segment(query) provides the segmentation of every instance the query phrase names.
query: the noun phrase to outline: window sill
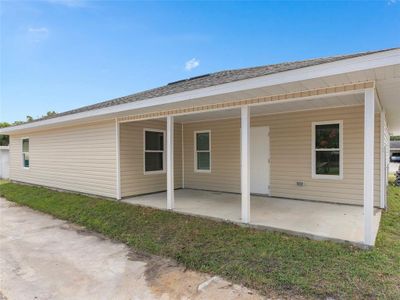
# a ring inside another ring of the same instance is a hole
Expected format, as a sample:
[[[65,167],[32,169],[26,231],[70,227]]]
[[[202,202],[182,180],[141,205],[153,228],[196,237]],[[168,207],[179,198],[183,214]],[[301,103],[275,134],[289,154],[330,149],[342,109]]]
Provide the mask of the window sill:
[[[211,170],[199,170],[195,169],[194,172],[197,173],[211,173]]]
[[[316,179],[329,180],[343,180],[343,176],[341,175],[323,175],[313,174],[312,177],[312,179]]]
[[[166,170],[162,170],[160,171],[144,171],[144,175],[150,175],[165,174],[166,172]]]

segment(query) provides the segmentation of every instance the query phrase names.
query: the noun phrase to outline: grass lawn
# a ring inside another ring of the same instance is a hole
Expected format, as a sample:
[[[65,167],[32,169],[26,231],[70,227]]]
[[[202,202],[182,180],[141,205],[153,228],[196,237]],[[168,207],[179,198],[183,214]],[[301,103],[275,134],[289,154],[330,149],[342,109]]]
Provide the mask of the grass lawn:
[[[0,186],[0,195],[9,200],[75,223],[119,241],[123,242],[137,250],[172,258],[191,269],[220,275],[230,280],[258,290],[265,294],[272,290],[286,297],[297,295],[313,298],[333,297],[347,299],[375,298],[400,299],[400,188],[389,186],[389,210],[382,215],[381,225],[375,248],[367,251],[358,249],[348,245],[324,241],[315,241],[293,236],[241,227],[236,225],[149,208],[140,207],[118,202],[68,193],[58,192],[43,188],[6,183]]]

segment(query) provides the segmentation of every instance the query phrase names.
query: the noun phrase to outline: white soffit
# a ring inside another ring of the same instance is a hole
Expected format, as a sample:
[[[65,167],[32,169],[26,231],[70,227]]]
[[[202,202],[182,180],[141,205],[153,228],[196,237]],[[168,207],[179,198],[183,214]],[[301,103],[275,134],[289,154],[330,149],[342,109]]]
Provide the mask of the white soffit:
[[[378,96],[386,114],[386,119],[388,124],[389,132],[394,135],[400,135],[400,78],[396,79],[398,80],[378,82],[377,85],[377,90]]]
[[[259,105],[251,108],[251,116],[263,115],[310,110],[349,106],[363,105],[364,98],[362,94],[353,94],[353,95],[326,97],[327,98],[318,98],[306,100],[302,100],[293,102],[271,103],[263,105]],[[208,121],[221,119],[236,118],[240,118],[240,109],[236,108],[237,109],[230,109],[217,111],[193,113],[188,115],[176,116],[174,121],[185,123]]]

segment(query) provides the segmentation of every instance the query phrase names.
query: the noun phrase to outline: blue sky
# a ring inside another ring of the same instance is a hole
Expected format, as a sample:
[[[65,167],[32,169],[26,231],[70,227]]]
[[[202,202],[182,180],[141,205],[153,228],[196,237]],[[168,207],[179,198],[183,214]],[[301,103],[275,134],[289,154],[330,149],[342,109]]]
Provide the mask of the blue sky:
[[[400,1],[316,2],[169,2],[98,1],[92,2],[79,0],[45,1],[1,1],[0,96],[0,121],[24,120],[26,115],[37,117],[52,109],[59,112],[163,85],[169,82],[214,71],[356,52],[400,46]]]

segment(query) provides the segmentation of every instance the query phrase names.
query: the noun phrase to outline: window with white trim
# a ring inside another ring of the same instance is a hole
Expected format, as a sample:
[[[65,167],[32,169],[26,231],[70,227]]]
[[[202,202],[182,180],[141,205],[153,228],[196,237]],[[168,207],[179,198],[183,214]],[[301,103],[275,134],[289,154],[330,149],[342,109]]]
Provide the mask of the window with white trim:
[[[164,171],[164,131],[160,130],[144,130],[144,169],[145,173],[154,172],[160,172]]]
[[[313,178],[341,179],[343,175],[343,163],[342,142],[343,138],[342,129],[342,121],[332,121],[330,122],[321,122],[313,123],[313,169]]]
[[[194,147],[195,151],[195,171],[202,172],[210,172],[211,170],[211,132],[209,131],[196,131],[195,134],[195,143]]]
[[[23,167],[25,168],[29,168],[30,164],[29,155],[29,138],[23,138],[22,141],[22,159]]]

